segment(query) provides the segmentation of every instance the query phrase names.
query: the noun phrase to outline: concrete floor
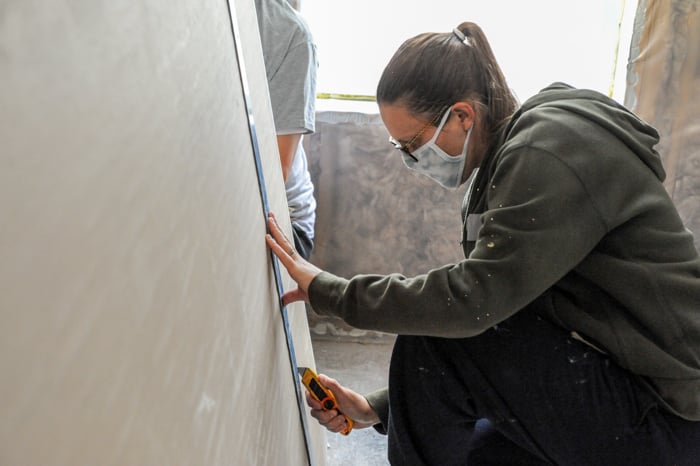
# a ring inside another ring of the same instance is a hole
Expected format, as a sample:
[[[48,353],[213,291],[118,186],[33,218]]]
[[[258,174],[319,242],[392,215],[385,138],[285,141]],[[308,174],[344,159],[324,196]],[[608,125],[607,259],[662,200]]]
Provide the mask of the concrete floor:
[[[318,371],[336,379],[342,384],[362,394],[384,387],[387,383],[390,356],[393,346],[393,339],[380,342],[357,342],[326,337],[312,340],[314,355]],[[378,433],[372,428],[354,430],[347,436],[326,432],[328,466],[388,466],[386,437]]]

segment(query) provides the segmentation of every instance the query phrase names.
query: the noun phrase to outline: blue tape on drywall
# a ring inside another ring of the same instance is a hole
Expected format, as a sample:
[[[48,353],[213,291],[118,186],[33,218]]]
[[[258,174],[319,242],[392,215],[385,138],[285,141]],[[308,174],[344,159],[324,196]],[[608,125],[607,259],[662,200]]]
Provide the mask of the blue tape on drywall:
[[[268,200],[254,119],[250,98],[248,82],[234,2],[236,0],[227,0],[228,8],[239,72],[245,106],[247,111],[249,130],[254,156],[263,209],[264,220],[266,225],[269,211]],[[305,412],[305,405],[297,370],[297,365],[292,336],[286,307],[282,303],[282,296],[284,292],[282,284],[279,261],[271,251],[270,253],[280,305],[293,379],[295,384],[299,413],[302,425],[309,465],[314,464]]]

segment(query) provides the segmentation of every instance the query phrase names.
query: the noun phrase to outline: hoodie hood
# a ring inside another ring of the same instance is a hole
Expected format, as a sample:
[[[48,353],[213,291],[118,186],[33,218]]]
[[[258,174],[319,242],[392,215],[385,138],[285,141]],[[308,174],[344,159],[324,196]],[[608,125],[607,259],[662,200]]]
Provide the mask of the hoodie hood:
[[[608,131],[632,150],[656,176],[662,182],[665,178],[665,173],[660,156],[654,147],[659,141],[658,131],[629,110],[615,101],[600,93],[592,90],[574,88],[564,83],[558,82],[547,87],[531,98],[527,100],[513,116],[513,121],[534,108],[552,107],[568,111],[597,124]]]

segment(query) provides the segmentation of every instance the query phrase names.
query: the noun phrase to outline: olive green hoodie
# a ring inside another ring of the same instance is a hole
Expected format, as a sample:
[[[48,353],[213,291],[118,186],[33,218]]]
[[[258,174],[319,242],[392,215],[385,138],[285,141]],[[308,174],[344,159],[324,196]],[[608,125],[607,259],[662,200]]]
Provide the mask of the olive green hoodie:
[[[309,292],[312,307],[319,313],[338,316],[354,327],[401,334],[449,337],[475,336],[528,306],[612,356],[621,365],[642,378],[671,411],[689,420],[700,420],[700,261],[690,232],[685,228],[662,183],[665,174],[654,146],[658,141],[658,132],[620,105],[598,92],[575,89],[557,82],[524,103],[500,133],[480,166],[465,200],[463,246],[466,259],[413,278],[398,275],[361,275],[348,280],[323,272],[312,281]]]

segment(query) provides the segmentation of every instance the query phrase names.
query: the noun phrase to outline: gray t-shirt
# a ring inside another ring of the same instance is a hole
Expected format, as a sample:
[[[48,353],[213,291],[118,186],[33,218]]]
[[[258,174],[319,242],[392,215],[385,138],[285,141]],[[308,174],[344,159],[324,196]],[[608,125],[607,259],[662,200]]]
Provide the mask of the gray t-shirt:
[[[255,0],[256,7],[275,127],[278,135],[302,133],[307,134],[315,131],[315,105],[317,58],[313,38],[305,21],[285,0]],[[300,143],[285,185],[291,220],[307,234],[313,240],[316,203],[313,193],[314,189],[308,169],[306,155]]]

